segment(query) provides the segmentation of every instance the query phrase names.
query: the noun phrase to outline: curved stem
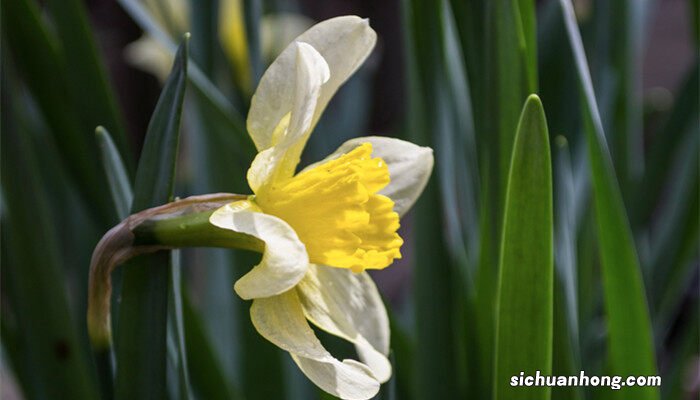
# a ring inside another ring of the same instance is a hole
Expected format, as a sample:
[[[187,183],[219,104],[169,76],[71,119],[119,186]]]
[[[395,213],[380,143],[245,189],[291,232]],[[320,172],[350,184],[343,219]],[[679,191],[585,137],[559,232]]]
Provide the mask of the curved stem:
[[[217,209],[229,203],[247,198],[248,196],[224,193],[193,196],[139,212],[130,216],[106,233],[96,247],[91,260],[89,280],[87,320],[89,337],[93,347],[97,350],[109,348],[112,342],[111,331],[110,305],[112,287],[111,282],[111,273],[118,266],[134,256],[157,251],[186,247],[218,247],[242,249],[262,252],[264,248],[263,242],[251,236],[219,228],[209,223],[209,216]]]

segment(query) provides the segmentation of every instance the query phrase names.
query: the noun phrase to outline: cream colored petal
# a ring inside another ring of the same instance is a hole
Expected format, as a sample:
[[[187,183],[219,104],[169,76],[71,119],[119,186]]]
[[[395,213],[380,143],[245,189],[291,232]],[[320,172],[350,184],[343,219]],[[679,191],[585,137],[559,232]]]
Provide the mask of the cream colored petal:
[[[299,36],[295,41],[307,43],[317,50],[327,63],[330,71],[330,79],[322,88],[312,119],[311,127],[313,128],[328,102],[337,90],[362,63],[370,53],[376,42],[376,34],[369,26],[368,21],[355,16],[343,16],[320,22]],[[281,119],[291,111],[295,96],[295,82],[290,78],[294,73],[296,66],[296,46],[292,42],[270,66],[264,74],[252,99],[247,121],[247,128],[259,151],[274,146],[273,132]]]
[[[345,360],[341,362],[333,357],[322,345],[306,321],[296,290],[291,290],[280,295],[266,298],[255,299],[250,311],[252,323],[260,334],[275,345],[291,353],[292,357],[306,376],[318,386],[329,393],[344,399],[362,400],[372,398],[378,391],[380,385],[366,366],[354,360]]]
[[[244,299],[251,299],[276,295],[286,291],[295,286],[303,277],[308,267],[308,257],[305,247],[294,231],[287,223],[276,217],[262,213],[247,201],[239,201],[227,205],[215,211],[209,219],[210,223],[218,227],[253,236],[265,242],[265,249],[260,263],[235,283],[234,288],[237,294]]]
[[[296,67],[296,82],[289,125],[286,133],[276,145],[283,145],[288,146],[293,144],[303,135],[309,131],[323,85],[330,79],[330,73],[329,66],[321,54],[310,44],[301,41],[297,41],[292,44],[296,49],[297,58]]]
[[[361,360],[372,370],[375,377],[381,382],[389,381],[392,369],[388,358],[390,334],[388,317],[383,303],[376,287],[370,276],[365,272],[356,274],[346,269],[318,266],[311,264],[306,276],[296,287],[306,318],[323,330],[354,343]]]
[[[295,42],[293,46],[296,54],[296,70],[294,94],[291,111],[283,116],[274,129],[273,135],[276,139],[273,147],[261,151],[254,160],[248,173],[249,184],[254,193],[258,193],[261,186],[278,178],[292,177],[300,156],[295,152],[289,153],[290,147],[294,147],[298,141],[309,133],[312,119],[322,85],[329,79],[329,69],[325,61],[317,51],[310,45],[302,42]]]
[[[432,148],[419,146],[409,142],[398,139],[385,137],[368,136],[351,139],[343,144],[333,153],[321,161],[308,166],[305,170],[338,157],[347,153],[363,143],[371,143],[373,147],[372,157],[381,157],[387,164],[390,175],[390,183],[380,193],[389,197],[395,202],[394,210],[402,217],[413,205],[424,189],[431,175],[434,163]]]

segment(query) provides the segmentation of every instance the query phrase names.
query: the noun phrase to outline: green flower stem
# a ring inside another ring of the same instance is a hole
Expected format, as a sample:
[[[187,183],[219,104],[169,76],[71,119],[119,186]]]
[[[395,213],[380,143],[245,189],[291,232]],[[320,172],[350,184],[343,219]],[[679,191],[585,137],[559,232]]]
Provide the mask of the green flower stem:
[[[117,266],[138,255],[164,250],[186,247],[217,247],[249,250],[263,253],[264,243],[255,237],[219,228],[209,223],[209,217],[219,208],[231,202],[247,199],[247,196],[222,193],[197,196],[193,196],[131,215],[104,235],[96,247],[91,260],[88,297],[88,332],[92,344],[96,351],[110,348],[112,343],[110,311],[111,285],[111,273]]]
[[[195,247],[213,247],[242,249],[262,253],[264,246],[264,242],[252,236],[216,227],[209,222],[209,218],[216,210],[209,210],[170,218],[146,220],[133,230],[135,237],[133,246],[166,246],[170,248]]]

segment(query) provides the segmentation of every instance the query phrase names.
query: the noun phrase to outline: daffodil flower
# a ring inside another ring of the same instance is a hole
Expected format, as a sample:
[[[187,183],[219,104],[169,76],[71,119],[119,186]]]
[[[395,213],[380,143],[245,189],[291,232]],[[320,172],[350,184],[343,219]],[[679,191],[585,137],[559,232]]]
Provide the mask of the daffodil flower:
[[[192,197],[135,214],[110,231],[97,246],[92,260],[88,309],[88,329],[94,347],[111,345],[111,330],[109,323],[110,274],[115,265],[134,255],[156,250],[188,246],[217,246],[241,248],[262,252],[261,261],[235,283],[234,290],[242,299],[253,300],[250,312],[252,323],[262,336],[288,353],[308,378],[325,391],[344,399],[368,399],[376,395],[381,384],[390,378],[392,369],[387,357],[389,350],[389,324],[386,310],[376,287],[366,269],[384,269],[401,256],[402,239],[398,234],[399,220],[411,207],[425,186],[433,168],[433,150],[396,139],[381,137],[360,137],[344,143],[336,152],[296,173],[302,151],[325,107],[338,89],[368,57],[376,42],[376,35],[367,21],[354,16],[332,18],[313,26],[285,48],[264,74],[252,99],[246,127],[258,151],[247,174],[252,196],[220,194]],[[338,360],[325,349],[308,323],[354,344],[360,360]]]
[[[253,97],[247,123],[248,130],[259,152],[250,167],[247,178],[254,195],[245,200],[231,203],[213,213],[209,220],[214,226],[257,237],[266,243],[261,263],[235,283],[235,291],[241,298],[253,300],[251,319],[259,334],[289,353],[303,372],[322,389],[341,398],[366,399],[376,395],[380,383],[390,379],[391,366],[386,356],[389,350],[389,329],[386,311],[375,286],[365,269],[383,269],[401,256],[400,249],[403,242],[397,233],[399,218],[409,209],[423,189],[433,166],[432,150],[396,139],[376,137],[362,137],[348,141],[329,157],[294,174],[303,149],[313,128],[333,94],[364,61],[375,45],[376,35],[366,20],[353,16],[344,16],[321,22],[300,36],[285,49],[265,73]],[[328,332],[353,343],[362,363],[352,360],[339,361],[326,351],[314,334],[307,321]]]

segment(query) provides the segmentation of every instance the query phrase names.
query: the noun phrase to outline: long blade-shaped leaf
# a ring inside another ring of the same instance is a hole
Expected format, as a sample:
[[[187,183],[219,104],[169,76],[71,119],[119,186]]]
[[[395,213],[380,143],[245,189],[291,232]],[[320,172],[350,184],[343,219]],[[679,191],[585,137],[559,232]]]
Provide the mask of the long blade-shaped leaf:
[[[571,2],[567,0],[560,0],[561,9],[576,64],[584,104],[583,109],[597,220],[599,245],[602,264],[603,284],[608,327],[608,347],[609,361],[613,374],[622,376],[641,375],[655,375],[656,371],[649,313],[638,258],[609,151],[607,146],[582,43]],[[658,399],[658,387],[637,387],[622,388],[626,397],[638,399]]]
[[[166,397],[166,342],[170,254],[162,252],[138,258],[125,269],[117,341],[117,364],[116,399],[146,399]],[[132,212],[164,203],[171,199],[172,194],[179,137],[179,127],[187,74],[187,36],[177,54],[171,75],[166,83],[150,122],[137,172]]]
[[[190,350],[187,354],[187,361],[192,382],[193,388],[201,399],[222,400],[236,400],[242,397],[232,389],[223,372],[223,368],[218,361],[212,345],[208,338],[202,321],[185,292],[183,292],[183,307],[185,347]]]
[[[534,34],[533,7],[532,0],[521,0],[517,1],[499,1],[493,2],[493,13],[496,43],[497,89],[498,97],[498,113],[499,169],[501,191],[505,190],[509,164],[521,105],[529,93],[536,91],[536,68],[535,64],[536,54],[536,49],[526,47],[535,45]],[[521,10],[526,18],[522,19]]]
[[[494,399],[549,399],[551,389],[543,385],[525,389],[511,385],[511,377],[516,376],[522,371],[531,376],[538,371],[543,375],[550,375],[552,362],[553,261],[553,223],[551,161],[548,134],[544,112],[539,98],[533,95],[526,101],[518,127],[513,150],[507,189],[501,251],[500,276],[498,293],[496,354],[494,392]]]
[[[122,160],[121,156],[112,139],[108,131],[104,127],[100,126],[96,129],[96,136],[105,173],[108,181],[111,194],[120,220],[128,217],[133,199],[133,191],[128,177],[126,168]]]
[[[88,209],[105,225],[114,223],[114,212],[104,183],[100,178],[97,158],[88,156],[96,151],[94,139],[91,134],[96,124],[83,130],[78,109],[74,106],[72,97],[65,95],[70,92],[66,78],[68,73],[60,47],[42,21],[40,11],[34,1],[24,0],[0,2],[3,35],[7,39],[8,47],[22,77],[31,91],[50,129],[53,141],[75,182],[81,183],[77,187],[93,206]]]
[[[175,369],[177,374],[176,384],[171,384],[170,387],[176,390],[176,395],[170,397],[179,400],[188,400],[192,398],[192,391],[190,387],[190,383],[185,338],[182,287],[180,257],[180,251],[176,250],[172,252],[171,263],[172,267],[170,277],[170,293],[168,337],[172,350],[169,358]]]
[[[417,326],[416,331],[418,345],[415,352],[416,380],[416,398],[443,398],[460,397],[460,388],[458,384],[457,359],[454,343],[456,322],[453,316],[454,303],[455,265],[441,222],[444,210],[437,179],[431,179],[415,209],[417,233],[416,238],[415,301]],[[407,25],[410,92],[416,94],[410,97],[409,125],[413,135],[412,139],[423,145],[431,145],[439,155],[448,150],[442,147],[437,132],[453,127],[449,108],[450,104],[445,76],[447,72],[445,62],[443,33],[444,29],[443,14],[445,8],[427,0],[406,0],[404,10],[404,21]],[[440,163],[446,161],[438,155],[435,178],[442,172]]]
[[[125,131],[114,93],[107,79],[102,61],[98,54],[88,22],[83,3],[78,0],[50,0],[46,4],[58,33],[57,37],[62,43],[62,49],[66,65],[66,76],[70,93],[76,105],[80,111],[79,116],[83,125],[82,134],[84,140],[93,142],[92,131],[98,124],[104,125],[111,131],[116,144],[127,163],[126,167],[128,172],[132,157],[126,140]]]
[[[16,345],[10,353],[17,374],[25,389],[25,394],[31,398],[52,398],[88,399],[97,398],[96,378],[89,366],[88,359],[71,312],[66,289],[63,285],[61,252],[55,227],[55,216],[51,215],[45,177],[40,168],[36,147],[31,145],[32,133],[19,115],[21,109],[26,109],[28,103],[17,100],[22,92],[16,85],[7,90],[3,89],[2,145],[1,150],[2,207],[3,221],[2,244],[3,262],[1,279],[3,290],[3,344],[7,346]],[[9,332],[6,323],[14,324],[13,330],[19,334],[7,342],[4,335]],[[3,60],[3,74],[8,74],[7,60]],[[3,76],[3,84],[14,81]],[[16,97],[8,99],[9,93]]]

